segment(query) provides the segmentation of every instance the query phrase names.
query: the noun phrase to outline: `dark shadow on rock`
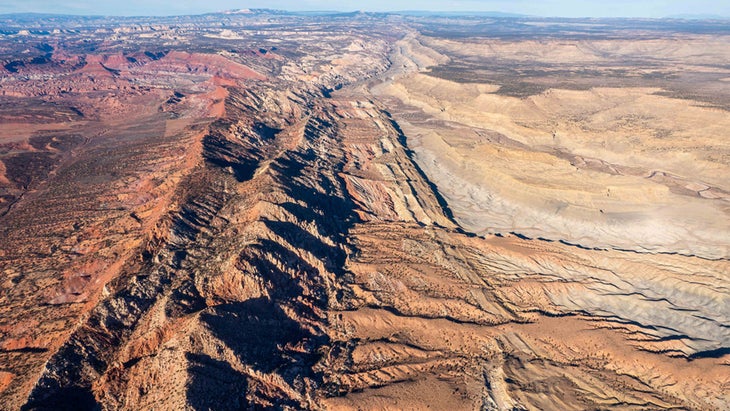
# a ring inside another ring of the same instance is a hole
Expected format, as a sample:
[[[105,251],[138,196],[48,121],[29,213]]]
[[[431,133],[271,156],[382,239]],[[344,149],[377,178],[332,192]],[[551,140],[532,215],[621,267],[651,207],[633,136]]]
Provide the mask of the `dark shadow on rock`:
[[[285,188],[291,182],[290,178],[300,175],[306,164],[313,162],[316,158],[313,152],[309,153],[301,153],[291,152],[284,156],[278,158],[275,162],[271,163],[270,167],[279,172],[285,177],[287,178],[287,181],[280,181]]]
[[[730,347],[722,347],[717,349],[712,350],[700,351],[693,354],[689,356],[690,360],[700,359],[705,358],[720,358],[730,353]]]
[[[344,188],[344,182],[337,176],[335,181],[324,177],[317,182],[322,188],[323,192],[313,188],[296,179],[301,175],[306,164],[311,164],[317,157],[311,153],[290,153],[279,159],[270,166],[277,171],[279,175],[277,179],[287,195],[305,204],[308,210],[292,202],[283,204],[284,208],[299,218],[308,221],[316,221],[319,233],[330,237],[335,241],[344,243],[349,229],[360,220],[355,212],[356,207]],[[333,172],[337,172],[341,170],[341,165],[335,165]]]
[[[259,298],[240,302],[221,305],[201,315],[201,320],[211,331],[214,335],[234,351],[241,361],[256,370],[265,373],[275,372],[283,377],[287,382],[292,383],[300,377],[307,377],[317,380],[321,379],[312,369],[322,356],[316,351],[316,347],[327,345],[329,341],[327,336],[315,336],[298,322],[287,315],[278,304],[265,298]]]
[[[207,355],[187,353],[186,357],[190,364],[188,371],[190,375],[190,380],[188,384],[186,394],[189,405],[195,410],[206,411],[210,410],[231,411],[252,409],[246,398],[248,383],[246,376],[232,368],[230,364],[214,359]]]
[[[326,268],[331,271],[339,274],[343,269],[346,258],[345,252],[339,247],[328,245],[297,225],[289,222],[285,222],[268,220],[264,220],[264,224],[273,232],[287,240],[293,246],[298,249],[302,249],[307,251],[323,262]]]
[[[271,297],[276,300],[285,300],[297,295],[304,295],[304,290],[301,283],[322,284],[318,270],[300,256],[276,242],[269,240],[263,239],[257,244],[252,244],[243,250],[239,258],[252,266],[256,274],[262,277],[265,282],[272,284]],[[326,304],[326,295],[323,290],[316,288],[307,296],[315,299],[319,304]],[[276,262],[271,259],[272,256],[292,271],[285,272]]]
[[[250,180],[253,176],[255,171],[258,166],[259,161],[263,154],[259,149],[250,145],[245,145],[239,142],[229,140],[221,134],[216,132],[206,135],[203,141],[203,154],[206,160],[219,167],[231,169],[237,181],[242,182]]]
[[[168,301],[165,306],[166,315],[171,318],[179,318],[202,310],[207,307],[205,300],[200,294],[193,282],[188,280],[186,281],[180,286],[173,290],[171,298]]]
[[[303,206],[293,202],[284,202],[279,205],[300,220],[309,222],[318,220],[322,218],[323,216],[315,212],[312,208]],[[320,234],[324,235],[328,235],[331,233],[325,233],[320,230]],[[318,225],[318,229],[320,228]]]
[[[53,390],[51,395],[43,398],[38,398],[32,399],[20,409],[23,411],[88,411],[102,410],[91,391],[86,388],[71,386]]]

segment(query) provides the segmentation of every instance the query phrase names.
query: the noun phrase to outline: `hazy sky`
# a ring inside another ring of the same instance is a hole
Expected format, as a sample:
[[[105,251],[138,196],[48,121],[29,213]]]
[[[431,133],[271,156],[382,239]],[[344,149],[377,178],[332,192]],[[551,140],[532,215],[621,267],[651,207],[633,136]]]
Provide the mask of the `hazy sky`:
[[[291,10],[335,10],[350,11],[355,10],[378,11],[409,10],[487,11],[499,11],[544,16],[581,17],[585,16],[604,17],[662,17],[678,14],[706,14],[730,16],[730,0],[462,0],[448,1],[426,0],[376,0],[364,1],[342,0],[337,1],[327,0],[0,0],[0,13],[25,12],[36,12],[80,14],[133,15],[167,15],[194,14],[231,9],[248,8],[269,8]]]

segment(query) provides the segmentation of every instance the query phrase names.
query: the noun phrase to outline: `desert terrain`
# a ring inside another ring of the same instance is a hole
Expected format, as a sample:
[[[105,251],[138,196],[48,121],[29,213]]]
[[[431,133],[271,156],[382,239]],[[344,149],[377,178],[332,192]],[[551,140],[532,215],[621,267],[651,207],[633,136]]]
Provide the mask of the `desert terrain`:
[[[438,409],[447,410],[730,409],[730,139],[730,30],[718,22],[426,17],[368,13],[310,14],[249,10],[196,16],[127,19],[0,14],[0,410]]]

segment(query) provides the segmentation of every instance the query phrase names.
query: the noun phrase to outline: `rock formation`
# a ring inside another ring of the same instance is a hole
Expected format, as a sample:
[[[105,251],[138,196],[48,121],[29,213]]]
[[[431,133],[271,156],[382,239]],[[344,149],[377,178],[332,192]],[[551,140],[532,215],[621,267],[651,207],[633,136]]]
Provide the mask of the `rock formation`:
[[[619,26],[614,43],[581,43],[577,52],[561,32],[522,32],[516,41],[461,38],[456,31],[470,22],[452,19],[437,33],[420,18],[370,14],[310,16],[254,11],[133,23],[123,19],[36,23],[58,27],[58,34],[32,34],[36,24],[18,21],[18,31],[0,36],[5,69],[0,82],[0,288],[0,409],[481,409],[494,410],[677,409],[726,410],[730,403],[728,218],[727,149],[720,130],[729,118],[721,100],[677,98],[680,82],[639,86],[630,80],[595,86],[603,74],[577,75],[572,90],[543,74],[521,78],[520,95],[514,95],[515,77],[479,71],[480,57],[517,68],[526,48],[547,59],[585,65],[622,51],[635,32]],[[54,49],[47,62],[22,61],[20,28]],[[707,45],[706,60],[693,62],[709,71],[724,49],[706,37],[690,43]],[[669,25],[654,29],[670,43],[686,29]],[[666,70],[692,57],[673,47]],[[615,144],[632,144],[637,153],[622,157]],[[565,30],[589,37],[594,33],[578,24]],[[658,53],[656,43],[633,43],[634,47]],[[80,39],[102,29],[91,46]],[[594,147],[598,135],[605,135],[605,147]],[[534,35],[561,39],[535,43]],[[495,21],[508,29],[515,20]]]

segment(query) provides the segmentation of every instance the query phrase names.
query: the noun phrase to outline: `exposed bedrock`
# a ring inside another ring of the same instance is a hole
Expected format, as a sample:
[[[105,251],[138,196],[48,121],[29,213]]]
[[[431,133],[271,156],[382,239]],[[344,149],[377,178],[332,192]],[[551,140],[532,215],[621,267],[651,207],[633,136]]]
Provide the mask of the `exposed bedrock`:
[[[616,242],[575,241],[574,232],[555,225],[555,239],[515,230],[481,230],[481,223],[495,229],[502,218],[522,218],[480,201],[479,186],[495,183],[507,198],[527,185],[546,188],[557,174],[574,183],[575,174],[560,174],[566,163],[599,179],[623,179],[610,194],[630,200],[632,183],[655,188],[658,197],[688,199],[721,214],[724,199],[691,194],[689,188],[724,195],[707,170],[699,170],[707,189],[669,173],[651,175],[577,152],[513,138],[521,124],[486,116],[506,129],[468,124],[472,104],[536,105],[562,96],[502,99],[493,86],[460,84],[415,71],[456,61],[463,56],[444,55],[444,44],[363,16],[369,35],[346,30],[310,34],[316,41],[289,27],[275,49],[236,54],[234,45],[217,54],[172,52],[98,57],[91,74],[110,87],[124,81],[125,70],[158,70],[170,77],[144,77],[185,87],[151,86],[121,103],[115,98],[79,98],[82,114],[42,105],[4,130],[0,187],[4,189],[0,250],[0,409],[206,410],[271,409],[456,409],[511,410],[662,409],[723,410],[730,404],[729,261],[716,254],[723,244],[686,240],[673,249],[666,244],[620,247],[632,238],[619,230],[598,232],[617,236]],[[621,202],[589,190],[586,195],[562,193],[588,208],[593,196],[616,208]],[[217,28],[204,37],[241,41],[251,35]],[[23,171],[12,160],[23,155],[44,160]],[[36,99],[34,86],[14,84],[27,98]],[[513,180],[489,179],[499,169],[512,172]],[[629,100],[663,98],[633,90]],[[711,233],[714,228],[701,216],[692,222]],[[118,102],[126,118],[108,117]],[[22,109],[0,108],[0,112],[18,116]],[[306,40],[314,52],[293,48]],[[561,99],[564,110],[579,109]],[[489,159],[491,169],[477,167]]]

